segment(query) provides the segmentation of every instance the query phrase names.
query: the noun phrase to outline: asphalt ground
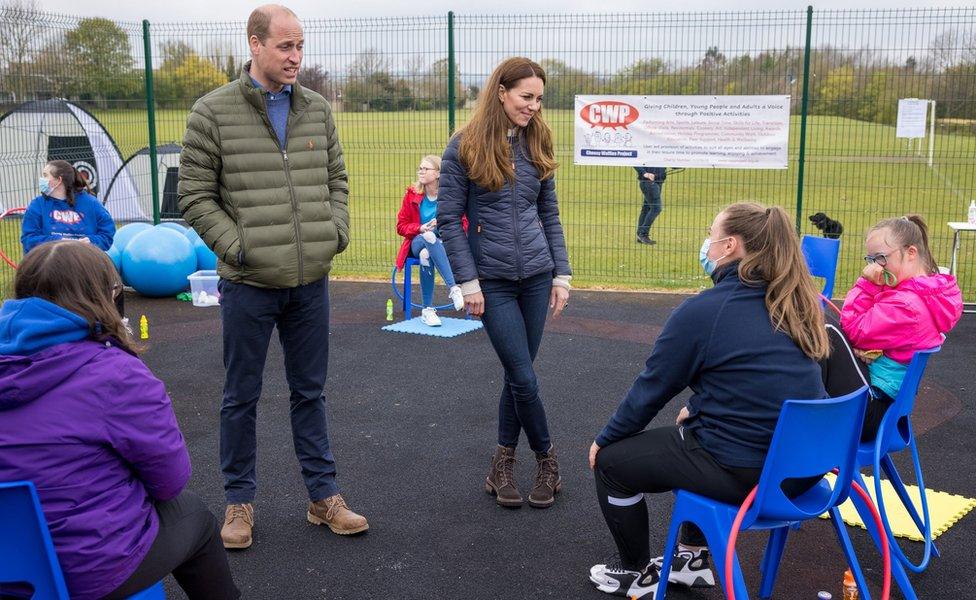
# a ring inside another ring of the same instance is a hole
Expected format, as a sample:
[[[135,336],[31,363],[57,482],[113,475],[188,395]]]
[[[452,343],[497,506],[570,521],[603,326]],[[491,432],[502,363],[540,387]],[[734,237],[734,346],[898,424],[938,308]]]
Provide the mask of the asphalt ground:
[[[501,369],[483,330],[449,339],[382,331],[389,284],[332,281],[329,378],[327,388],[330,435],[339,470],[339,483],[351,508],[369,517],[370,532],[350,539],[305,521],[307,497],[291,442],[288,395],[277,337],[272,338],[258,414],[258,489],[254,546],[230,553],[230,563],[245,598],[328,599],[455,599],[606,598],[588,582],[588,568],[613,553],[613,545],[597,506],[586,450],[640,370],[668,315],[684,295],[575,291],[566,314],[549,322],[536,365],[563,480],[563,489],[552,509],[502,509],[482,489],[494,444]],[[219,408],[223,378],[219,309],[129,295],[126,301],[129,318],[147,315],[151,332],[143,359],[167,386],[192,457],[194,472],[190,485],[222,517],[223,497],[218,457]],[[973,497],[976,493],[974,469],[976,318],[967,314],[929,365],[916,408],[914,420],[927,487]],[[828,522],[815,521],[790,534],[774,598],[814,599],[820,589],[840,597],[845,563]],[[969,514],[937,540],[942,554],[924,574],[911,576],[919,598],[975,598],[972,547],[976,518]],[[766,535],[745,533],[737,544],[753,597],[758,597],[758,566]],[[876,599],[880,595],[881,560],[863,529],[850,530]],[[673,497],[667,494],[648,496],[652,548],[663,547]],[[535,462],[523,440],[515,473],[524,492],[530,487]],[[718,588],[689,591],[671,587],[669,598],[717,599],[724,597]],[[687,390],[660,413],[653,423],[673,423]],[[165,582],[169,598],[185,597],[170,577]],[[921,543],[901,542],[912,558],[920,556]]]

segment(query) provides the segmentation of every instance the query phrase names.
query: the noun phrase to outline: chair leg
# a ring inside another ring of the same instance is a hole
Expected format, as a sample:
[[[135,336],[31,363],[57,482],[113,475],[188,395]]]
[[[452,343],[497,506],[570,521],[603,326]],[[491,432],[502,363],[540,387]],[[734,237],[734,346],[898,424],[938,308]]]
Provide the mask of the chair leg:
[[[870,509],[858,493],[852,491],[850,498],[853,504],[872,539],[876,547],[881,550],[880,536],[872,513]],[[901,590],[906,600],[917,600],[917,596],[914,591],[903,564],[893,556],[891,561],[891,572],[892,578]],[[855,472],[855,482],[865,490],[868,489],[860,473]],[[892,540],[888,543],[898,543]]]
[[[728,583],[725,579],[726,548],[735,514],[727,510],[710,506],[706,511],[696,507],[695,513],[698,518],[693,520],[701,529],[705,536],[723,587],[723,593]],[[733,583],[736,600],[748,600],[749,596],[737,555],[732,557],[733,565]]]
[[[663,560],[660,576],[661,576],[656,593],[654,595],[655,600],[663,600],[665,597],[668,580],[678,539],[679,533],[682,521],[673,515],[671,522],[666,542],[662,556]]]
[[[771,530],[760,568],[762,577],[759,596],[764,599],[771,598],[782,556],[784,552],[787,538],[791,526],[787,526]]]
[[[914,503],[908,494],[906,487],[889,455],[885,455],[881,459],[880,463],[892,486],[915,523],[920,533],[924,534],[925,528],[923,519],[919,515]],[[932,544],[932,555],[936,557],[941,556],[934,542]]]
[[[850,568],[857,584],[860,595],[865,600],[870,600],[870,595],[869,590],[851,541],[848,534],[846,526],[841,517],[839,509],[835,508],[830,509],[830,521],[837,535]]]
[[[404,284],[403,297],[404,299],[403,310],[406,320],[411,319],[412,307],[411,297],[412,283],[412,266],[408,262],[403,269]]]

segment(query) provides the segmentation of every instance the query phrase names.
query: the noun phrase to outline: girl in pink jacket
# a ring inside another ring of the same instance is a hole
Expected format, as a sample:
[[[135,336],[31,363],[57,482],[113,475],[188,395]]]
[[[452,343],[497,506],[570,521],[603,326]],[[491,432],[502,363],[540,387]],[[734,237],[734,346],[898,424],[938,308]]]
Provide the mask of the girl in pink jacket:
[[[898,393],[912,357],[916,351],[942,345],[944,335],[960,320],[963,308],[961,292],[953,275],[941,274],[929,248],[926,225],[919,215],[911,215],[883,220],[868,231],[865,243],[867,264],[857,282],[847,295],[841,313],[841,326],[857,355],[869,365],[870,382],[874,398],[880,401],[881,415]]]

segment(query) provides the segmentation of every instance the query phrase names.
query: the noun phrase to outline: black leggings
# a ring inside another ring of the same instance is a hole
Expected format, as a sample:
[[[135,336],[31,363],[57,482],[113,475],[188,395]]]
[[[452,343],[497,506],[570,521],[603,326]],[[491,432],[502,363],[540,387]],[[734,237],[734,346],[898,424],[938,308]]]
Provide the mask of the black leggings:
[[[836,322],[827,322],[827,329],[832,351],[829,357],[820,362],[824,387],[830,397],[838,397],[852,392],[871,382],[868,366],[855,355],[849,342]],[[881,422],[888,408],[893,402],[892,398],[878,388],[871,386],[861,438],[864,442],[874,440]]]
[[[734,505],[739,505],[758,482],[761,468],[732,468],[723,466],[699,444],[694,434],[676,425],[647,430],[604,447],[598,452],[595,473],[597,493],[602,512],[616,544],[623,568],[634,570],[643,569],[650,561],[647,510],[643,494],[683,489]],[[698,526],[686,523],[682,528],[681,543],[693,546],[708,545]]]
[[[156,504],[155,508],[159,516],[159,532],[148,553],[132,575],[103,600],[118,600],[132,595],[153,585],[171,572],[190,600],[234,600],[240,597],[240,593],[233,580],[219,533],[219,525],[215,517],[197,495],[184,491],[174,499]]]

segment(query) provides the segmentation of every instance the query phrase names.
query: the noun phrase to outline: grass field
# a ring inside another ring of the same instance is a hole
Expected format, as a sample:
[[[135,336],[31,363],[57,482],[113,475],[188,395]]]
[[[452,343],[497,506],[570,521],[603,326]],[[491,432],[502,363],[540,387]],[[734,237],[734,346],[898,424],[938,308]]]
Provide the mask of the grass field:
[[[635,244],[635,221],[642,202],[634,172],[631,168],[578,166],[572,164],[573,135],[571,110],[546,112],[555,133],[560,168],[557,174],[557,188],[576,284],[594,287],[653,289],[695,289],[706,283],[697,262],[697,251],[714,214],[723,206],[743,198],[781,205],[793,215],[796,211],[797,160],[799,149],[799,117],[792,118],[790,168],[782,170],[728,170],[688,169],[669,178],[663,189],[664,211],[651,231],[658,244],[651,247]],[[915,212],[923,214],[930,225],[934,253],[941,264],[948,264],[951,240],[946,221],[964,221],[970,199],[976,196],[976,137],[937,134],[934,169],[903,140],[895,138],[893,127],[835,117],[809,116],[801,231],[817,234],[805,217],[821,210],[844,224],[845,232],[836,289],[842,294],[861,271],[862,232],[881,218]],[[448,136],[446,111],[385,113],[339,113],[337,117],[349,171],[354,243],[337,262],[336,275],[387,277],[400,241],[394,230],[395,215],[421,155],[441,152]],[[147,145],[146,112],[114,110],[96,113],[126,156]],[[157,113],[158,144],[181,140],[184,128],[186,110],[162,110]],[[968,299],[976,292],[975,240],[966,240],[960,253],[960,282]],[[9,255],[17,253],[10,243],[17,236],[0,228],[0,245]],[[467,116],[462,110],[456,121],[463,124]]]

